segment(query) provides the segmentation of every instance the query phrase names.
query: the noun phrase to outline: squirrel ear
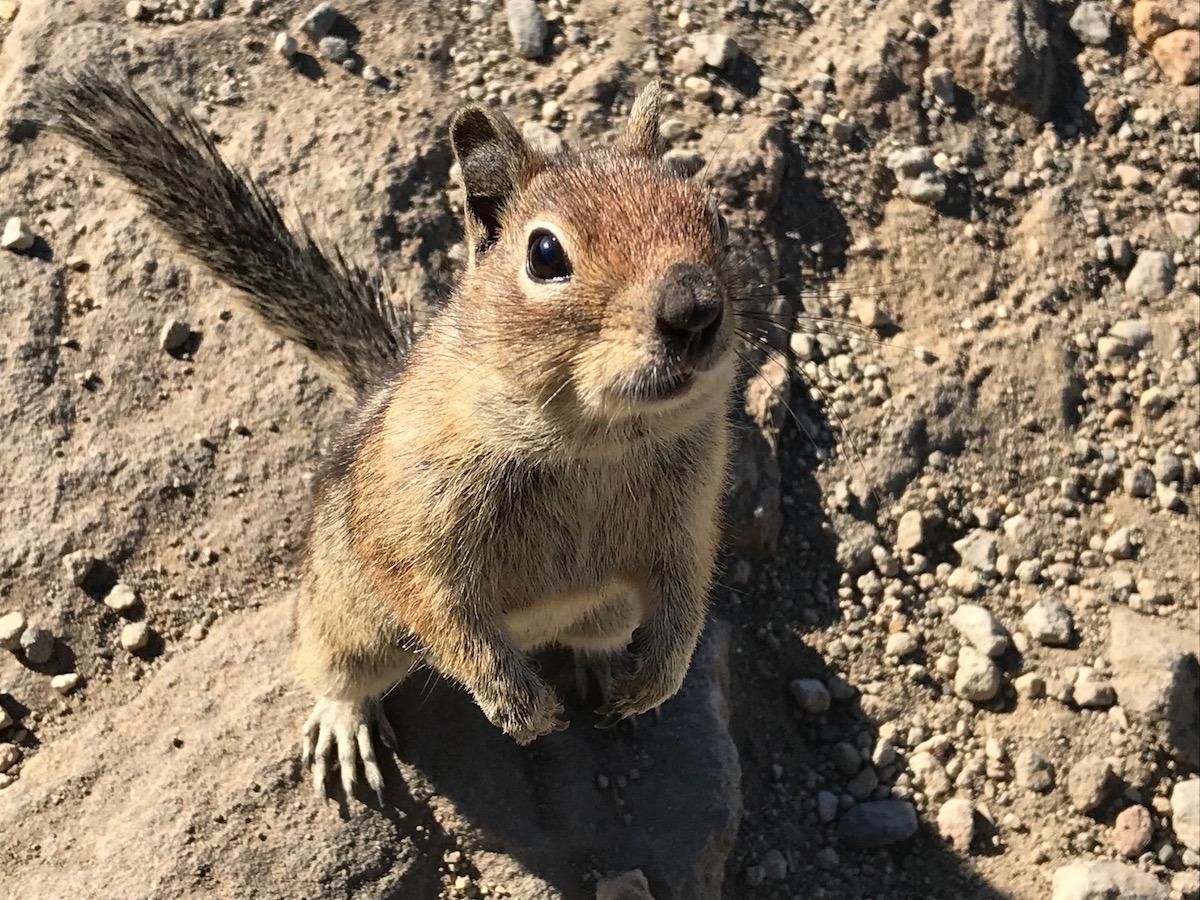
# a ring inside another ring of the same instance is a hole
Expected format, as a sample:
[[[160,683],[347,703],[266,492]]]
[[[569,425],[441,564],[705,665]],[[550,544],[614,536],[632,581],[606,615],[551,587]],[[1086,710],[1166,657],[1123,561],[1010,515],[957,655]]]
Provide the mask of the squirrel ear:
[[[452,148],[459,166],[466,195],[466,229],[471,263],[498,239],[503,211],[537,160],[537,155],[527,144],[509,120],[501,114],[471,106],[458,110],[450,126]]]
[[[650,83],[640,92],[633,105],[625,133],[618,143],[619,149],[632,155],[639,155],[657,158],[662,155],[663,149],[659,128],[663,91],[660,83],[656,81]]]

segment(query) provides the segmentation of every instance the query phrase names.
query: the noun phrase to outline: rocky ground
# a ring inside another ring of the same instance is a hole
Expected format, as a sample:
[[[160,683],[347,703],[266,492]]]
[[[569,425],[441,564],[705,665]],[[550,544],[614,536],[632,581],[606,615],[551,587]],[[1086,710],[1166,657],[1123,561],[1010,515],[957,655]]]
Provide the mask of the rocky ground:
[[[1200,40],[1195,3],[1050,0],[615,2],[338,3],[338,18],[291,0],[0,0],[0,421],[4,422],[0,522],[0,873],[13,894],[38,897],[315,896],[598,898],[1195,898],[1200,895],[1200,167]],[[388,699],[404,741],[385,809],[323,807],[304,787],[294,743],[308,701],[287,674],[286,629],[306,520],[308,479],[344,407],[301,354],[249,323],[226,292],[171,252],[123,189],[71,149],[18,121],[20,98],[49,70],[93,59],[123,67],[139,85],[183,100],[270,191],[359,259],[379,259],[399,301],[424,322],[463,260],[445,126],[464,99],[501,106],[539,143],[609,140],[641,83],[656,76],[674,88],[664,131],[676,164],[711,184],[758,284],[745,303],[747,380],[726,554],[710,632],[683,694],[634,736],[595,731],[583,709],[571,729],[522,751],[501,738],[447,685],[413,682]]]

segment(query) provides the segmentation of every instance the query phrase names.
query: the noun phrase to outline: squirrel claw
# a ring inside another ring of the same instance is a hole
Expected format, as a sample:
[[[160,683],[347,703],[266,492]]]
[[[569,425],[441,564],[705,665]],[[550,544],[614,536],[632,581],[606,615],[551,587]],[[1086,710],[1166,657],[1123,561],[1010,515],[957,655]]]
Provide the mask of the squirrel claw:
[[[310,767],[313,790],[317,797],[325,801],[329,795],[327,781],[331,751],[336,754],[342,791],[347,802],[354,796],[358,765],[361,760],[364,778],[383,806],[384,802],[384,780],[377,761],[372,735],[372,725],[378,733],[383,744],[394,751],[395,735],[378,702],[373,700],[350,701],[321,697],[305,724],[302,760],[303,766]]]

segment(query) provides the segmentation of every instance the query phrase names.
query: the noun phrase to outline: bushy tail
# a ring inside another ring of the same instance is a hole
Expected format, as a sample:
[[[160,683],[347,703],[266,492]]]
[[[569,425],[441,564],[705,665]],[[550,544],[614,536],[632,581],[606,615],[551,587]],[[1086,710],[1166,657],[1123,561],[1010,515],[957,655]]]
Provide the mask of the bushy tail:
[[[212,140],[194,119],[182,111],[160,109],[145,100],[123,76],[89,71],[43,79],[34,99],[34,115],[40,124],[57,131],[95,156],[124,179],[182,250],[244,295],[245,304],[274,330],[309,350],[344,387],[359,395],[399,369],[410,345],[410,323],[382,293],[379,279],[348,263],[336,246],[320,247],[303,225],[293,232],[262,188],[225,164]]]

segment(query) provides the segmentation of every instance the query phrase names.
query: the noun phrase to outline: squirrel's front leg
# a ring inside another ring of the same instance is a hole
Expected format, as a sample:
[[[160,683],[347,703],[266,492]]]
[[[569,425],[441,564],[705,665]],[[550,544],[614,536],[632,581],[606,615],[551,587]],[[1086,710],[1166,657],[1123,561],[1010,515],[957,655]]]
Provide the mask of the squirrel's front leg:
[[[711,576],[708,569],[684,570],[665,566],[650,584],[658,603],[645,622],[635,631],[629,647],[632,669],[615,683],[611,701],[600,711],[603,716],[600,726],[606,727],[620,720],[647,712],[658,707],[677,693],[682,684],[705,622]]]
[[[458,681],[466,688],[491,722],[523,746],[538,737],[568,727],[559,717],[563,710],[561,701],[555,691],[536,674],[528,658],[510,643],[490,605],[457,591],[447,591],[440,596],[419,637],[424,642],[434,668]]]

